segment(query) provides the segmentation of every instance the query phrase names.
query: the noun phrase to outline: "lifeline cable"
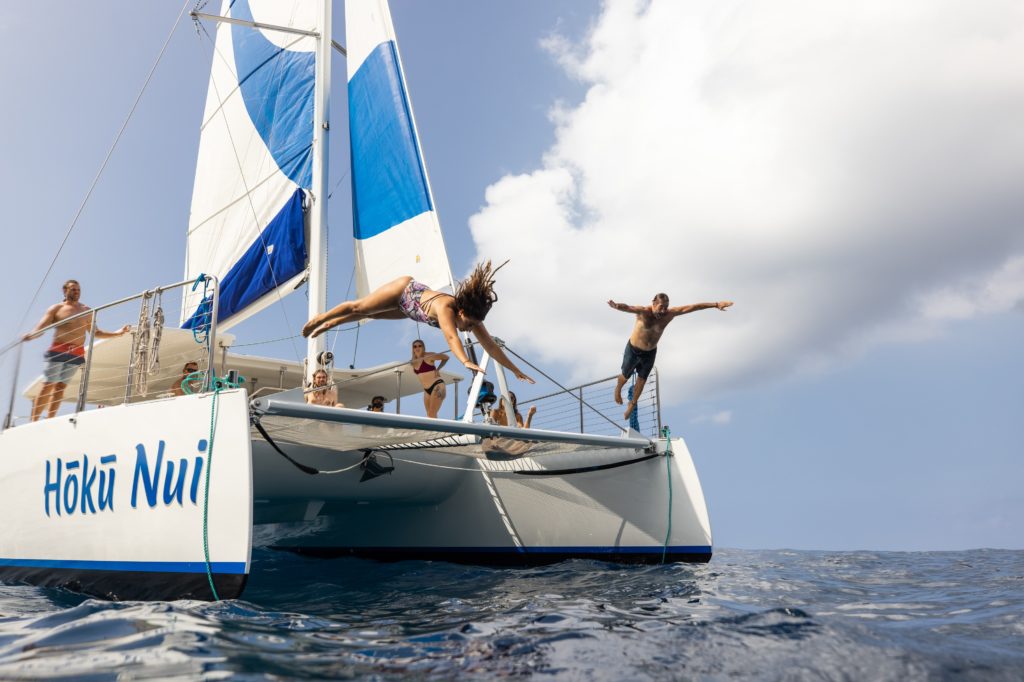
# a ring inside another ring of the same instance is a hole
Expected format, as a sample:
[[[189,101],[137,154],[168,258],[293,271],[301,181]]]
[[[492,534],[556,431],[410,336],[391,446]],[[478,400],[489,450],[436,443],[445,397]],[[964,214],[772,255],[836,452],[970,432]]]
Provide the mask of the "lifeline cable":
[[[532,369],[539,373],[560,388],[567,394],[571,391],[555,380],[543,371],[518,354],[506,345],[504,345],[504,349],[526,364]],[[580,402],[614,426],[617,429],[621,430],[621,426],[610,419],[583,399],[581,391]]]

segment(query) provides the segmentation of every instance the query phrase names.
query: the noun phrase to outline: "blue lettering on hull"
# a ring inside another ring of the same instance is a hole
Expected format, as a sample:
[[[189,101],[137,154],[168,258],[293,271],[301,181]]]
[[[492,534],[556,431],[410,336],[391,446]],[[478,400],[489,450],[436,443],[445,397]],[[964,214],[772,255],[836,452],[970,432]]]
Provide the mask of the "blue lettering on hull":
[[[114,511],[114,496],[117,454],[100,456],[98,466],[86,453],[79,458],[58,457],[46,460],[43,484],[44,510],[46,516],[67,516],[75,514],[94,514]],[[197,504],[198,490],[202,477],[207,440],[203,439],[197,445],[198,454],[190,461],[186,458],[164,460],[165,440],[157,441],[155,458],[151,458],[144,443],[137,444],[130,503],[133,509],[140,506],[140,482],[144,507],[154,508],[159,504],[185,506],[185,481],[189,481],[188,501],[193,505]]]

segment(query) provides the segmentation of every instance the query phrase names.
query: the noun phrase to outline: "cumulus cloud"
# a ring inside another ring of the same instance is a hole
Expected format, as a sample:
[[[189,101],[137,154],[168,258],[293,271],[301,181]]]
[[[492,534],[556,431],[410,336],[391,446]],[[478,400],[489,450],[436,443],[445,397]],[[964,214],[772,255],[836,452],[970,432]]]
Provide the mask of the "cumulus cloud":
[[[1020,308],[1024,292],[1024,75],[1024,4],[1015,0],[866,2],[608,0],[586,38],[578,43],[557,36],[544,43],[564,69],[589,86],[582,102],[551,104],[556,141],[531,171],[498,179],[486,190],[484,207],[469,220],[479,257],[513,260],[499,275],[500,302],[491,315],[508,343],[562,369],[566,378],[583,380],[614,371],[633,320],[605,306],[606,299],[645,305],[658,290],[668,292],[675,305],[732,298],[737,304],[728,312],[702,311],[675,320],[660,344],[658,362],[669,401],[694,398],[833,363],[881,342],[910,338],[947,320]]]
[[[691,419],[691,423],[709,423],[717,425],[725,425],[730,423],[732,419],[732,413],[728,410],[724,410],[715,413],[699,415]]]

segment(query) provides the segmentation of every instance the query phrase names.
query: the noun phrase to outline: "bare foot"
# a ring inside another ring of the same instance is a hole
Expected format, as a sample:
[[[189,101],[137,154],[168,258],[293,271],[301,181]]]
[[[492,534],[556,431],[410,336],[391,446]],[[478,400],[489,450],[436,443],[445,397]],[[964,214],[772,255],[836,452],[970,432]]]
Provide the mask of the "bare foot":
[[[635,407],[635,403],[631,402],[627,407],[627,408],[624,414],[624,419],[628,419],[630,416]]]
[[[315,337],[317,334],[313,334],[314,330],[322,324],[322,316],[319,315],[312,318],[306,323],[302,329],[302,336],[309,337],[312,333]]]
[[[621,396],[621,389],[618,389],[614,391],[614,399],[617,404],[623,404],[623,400]]]
[[[333,324],[332,326],[329,322],[324,322],[315,328],[309,336],[312,338],[315,338],[332,328]]]

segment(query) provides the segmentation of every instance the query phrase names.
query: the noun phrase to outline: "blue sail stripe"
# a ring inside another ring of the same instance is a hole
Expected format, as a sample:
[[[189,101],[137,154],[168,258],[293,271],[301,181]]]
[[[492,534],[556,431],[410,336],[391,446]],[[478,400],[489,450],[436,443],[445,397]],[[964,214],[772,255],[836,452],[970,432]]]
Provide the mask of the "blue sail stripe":
[[[218,322],[224,322],[305,269],[307,256],[304,224],[303,199],[303,189],[296,189],[291,197],[264,230],[221,280],[218,307]],[[181,328],[192,328],[198,323],[194,312]]]
[[[399,70],[396,48],[392,40],[377,45],[353,76],[348,86],[349,96],[350,150],[352,167],[353,229],[356,239],[369,238],[424,212],[433,210],[407,97]]]
[[[290,51],[273,44],[264,37],[260,30],[244,26],[231,25],[232,41],[241,94],[250,118],[278,166],[286,176],[302,188],[311,190],[315,53],[306,51]],[[236,18],[253,21],[252,13],[247,0],[233,0],[230,14]]]

